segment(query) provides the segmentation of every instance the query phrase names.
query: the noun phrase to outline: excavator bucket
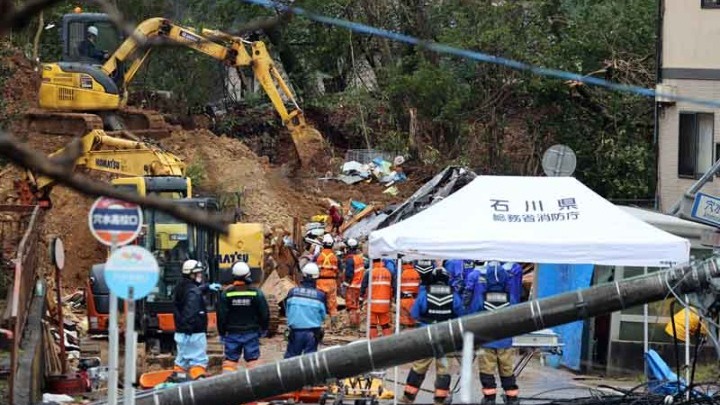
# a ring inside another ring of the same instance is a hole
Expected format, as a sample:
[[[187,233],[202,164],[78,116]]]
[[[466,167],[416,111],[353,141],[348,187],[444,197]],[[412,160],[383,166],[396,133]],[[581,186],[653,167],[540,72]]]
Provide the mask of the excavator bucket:
[[[323,156],[326,147],[325,142],[320,132],[310,125],[304,124],[292,128],[291,133],[292,139],[295,146],[300,163],[301,168],[309,168],[317,164],[317,160]]]

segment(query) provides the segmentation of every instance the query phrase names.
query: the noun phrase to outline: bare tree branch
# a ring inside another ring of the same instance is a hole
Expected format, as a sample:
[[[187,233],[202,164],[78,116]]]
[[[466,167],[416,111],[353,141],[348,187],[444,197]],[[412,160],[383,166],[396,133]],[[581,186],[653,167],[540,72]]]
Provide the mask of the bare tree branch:
[[[117,27],[121,29],[128,38],[133,38],[143,50],[150,46],[176,46],[173,42],[169,41],[162,37],[152,38],[149,39],[135,32],[135,26],[126,20],[118,8],[113,4],[106,0],[93,0],[107,15],[110,19]],[[292,16],[290,12],[284,12],[276,16],[256,19],[237,27],[222,31],[230,35],[240,37],[252,32],[270,29],[278,25],[287,23]],[[212,41],[222,40],[222,38],[212,37],[199,41],[200,43]]]
[[[207,228],[223,233],[227,233],[227,225],[232,222],[231,215],[211,214],[200,210],[187,208],[174,203],[170,200],[153,196],[142,197],[137,194],[121,191],[104,182],[94,180],[85,176],[72,172],[64,162],[75,153],[77,157],[77,150],[70,150],[58,161],[48,159],[11,135],[0,131],[0,155],[20,166],[52,178],[59,183],[88,196],[105,196],[137,204],[143,207],[154,209],[164,212],[188,223]]]

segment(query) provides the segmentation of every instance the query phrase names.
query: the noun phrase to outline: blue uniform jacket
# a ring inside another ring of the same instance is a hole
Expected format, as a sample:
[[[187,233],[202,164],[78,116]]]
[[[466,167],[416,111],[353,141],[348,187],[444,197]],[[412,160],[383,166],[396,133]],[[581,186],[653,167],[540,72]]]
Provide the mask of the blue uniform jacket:
[[[391,274],[395,277],[397,276],[397,262],[391,259],[382,259],[383,265],[389,270]]]
[[[522,291],[522,269],[520,265],[516,263],[505,263],[501,265],[490,263],[480,272],[478,281],[475,285],[471,304],[468,313],[475,313],[484,310],[484,298],[486,292],[507,292],[510,305],[516,304],[520,302]],[[487,348],[502,349],[512,347],[512,338],[506,338],[500,340],[488,343],[482,346]]]
[[[322,327],[324,321],[327,313],[327,303],[325,293],[317,289],[314,281],[306,281],[301,282],[301,286],[291,289],[286,300],[286,310],[289,328],[294,329],[303,329],[318,328]]]
[[[411,309],[410,316],[422,326],[427,325],[421,321],[421,317],[427,310],[427,293],[425,285],[421,285],[419,289],[418,295]],[[463,310],[462,301],[459,294],[453,290],[453,319],[464,315]]]
[[[475,268],[474,262],[471,260],[445,260],[444,266],[450,274],[450,284],[454,290],[462,295],[466,285],[466,281],[468,276]]]

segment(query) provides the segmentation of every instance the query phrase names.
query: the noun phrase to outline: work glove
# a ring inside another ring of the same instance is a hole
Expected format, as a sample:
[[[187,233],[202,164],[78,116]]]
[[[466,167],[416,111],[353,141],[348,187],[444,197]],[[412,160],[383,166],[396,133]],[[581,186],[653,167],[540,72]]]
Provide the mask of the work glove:
[[[260,336],[260,337],[265,338],[268,336],[268,330],[262,330]]]
[[[222,285],[218,283],[213,283],[209,285],[209,289],[213,291],[219,291],[222,287]]]

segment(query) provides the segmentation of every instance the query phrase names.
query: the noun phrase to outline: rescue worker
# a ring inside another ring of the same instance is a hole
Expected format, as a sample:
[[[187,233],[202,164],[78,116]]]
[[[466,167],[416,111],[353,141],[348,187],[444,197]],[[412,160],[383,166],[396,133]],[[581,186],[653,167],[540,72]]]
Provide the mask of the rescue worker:
[[[447,260],[442,264],[449,272],[451,281],[451,285],[455,291],[462,295],[465,288],[465,284],[468,274],[474,270],[475,264],[473,260]]]
[[[328,213],[329,218],[331,222],[332,226],[331,232],[338,234],[340,233],[340,228],[343,224],[344,220],[341,210],[341,206],[333,202],[330,207]]]
[[[378,327],[382,330],[382,336],[392,335],[390,310],[392,301],[395,295],[395,276],[388,270],[380,259],[374,259],[372,262],[372,268],[370,272],[366,272],[363,277],[360,294],[363,299],[367,299],[370,313],[370,329],[369,338],[372,339],[379,336]],[[369,283],[372,283],[370,294],[370,298],[365,298]],[[367,275],[371,273],[371,278]]]
[[[287,297],[286,308],[289,332],[288,345],[284,358],[288,358],[317,351],[318,345],[322,340],[324,333],[322,328],[326,315],[326,294],[316,288],[316,281],[321,273],[316,263],[308,263],[302,269],[303,279],[300,286],[290,290]]]
[[[411,314],[421,327],[455,318],[461,315],[462,305],[459,294],[453,290],[450,284],[450,274],[444,267],[438,267],[433,270],[432,277],[425,277],[419,291],[418,296],[411,310]],[[422,385],[433,358],[415,361],[408,375],[402,401],[404,403],[413,403]],[[441,355],[435,359],[436,374],[434,398],[434,404],[444,404],[449,394],[451,378],[447,356]]]
[[[220,297],[217,314],[217,325],[219,334],[224,345],[223,373],[237,370],[239,359],[243,356],[248,368],[255,366],[260,356],[260,336],[267,331],[269,324],[269,310],[267,302],[261,290],[250,286],[251,281],[250,268],[246,262],[235,262],[231,268],[233,279],[232,285],[225,289]]]
[[[400,317],[400,323],[402,328],[412,328],[416,326],[416,322],[411,315],[411,310],[412,308],[420,288],[421,280],[420,274],[416,271],[414,262],[406,262],[402,264],[402,270],[400,278],[400,296],[401,294],[400,308],[401,312]]]
[[[517,263],[501,263],[497,261],[490,261],[482,271],[475,287],[470,312],[487,311],[493,311],[519,303],[522,290],[522,267]],[[515,363],[512,345],[512,338],[506,338],[483,345],[478,355],[480,378],[483,396],[482,404],[489,405],[495,405],[497,391],[496,386],[495,373],[497,369],[505,396],[504,404],[518,404],[519,389],[513,372]]]
[[[316,263],[321,271],[317,283],[317,288],[325,293],[327,300],[328,312],[332,328],[336,324],[337,308],[337,287],[339,272],[339,267],[338,259],[333,250],[334,240],[330,234],[324,234],[322,241],[323,248],[317,258]]]
[[[482,261],[475,261],[474,264],[475,267],[468,273],[464,277],[463,287],[460,292],[460,295],[463,301],[463,306],[466,314],[471,312],[472,301],[475,294],[475,288],[480,278],[486,270],[486,264]]]
[[[187,375],[189,370],[189,376],[192,380],[204,377],[208,363],[206,334],[208,321],[204,294],[210,289],[217,291],[221,286],[217,284],[206,285],[203,281],[205,270],[202,264],[196,260],[186,260],[183,264],[181,269],[182,277],[173,294],[174,309],[173,314],[175,329],[174,339],[176,344],[177,352],[174,369],[174,378],[182,379],[181,375]]]
[[[414,262],[414,267],[421,279],[421,285],[428,285],[432,283],[433,277],[433,272],[436,267],[432,260],[418,260]]]
[[[350,328],[359,329],[360,325],[360,292],[365,270],[365,261],[363,256],[359,249],[359,244],[356,239],[351,238],[347,241],[348,251],[345,260],[344,272],[345,276],[344,281],[346,292],[345,296],[346,306],[348,313]]]
[[[93,26],[89,26],[87,29],[87,34],[85,39],[80,43],[78,47],[78,51],[79,55],[84,57],[95,61],[101,63],[108,57],[108,53],[104,51],[97,49],[96,44],[97,38],[99,33],[97,27]]]

